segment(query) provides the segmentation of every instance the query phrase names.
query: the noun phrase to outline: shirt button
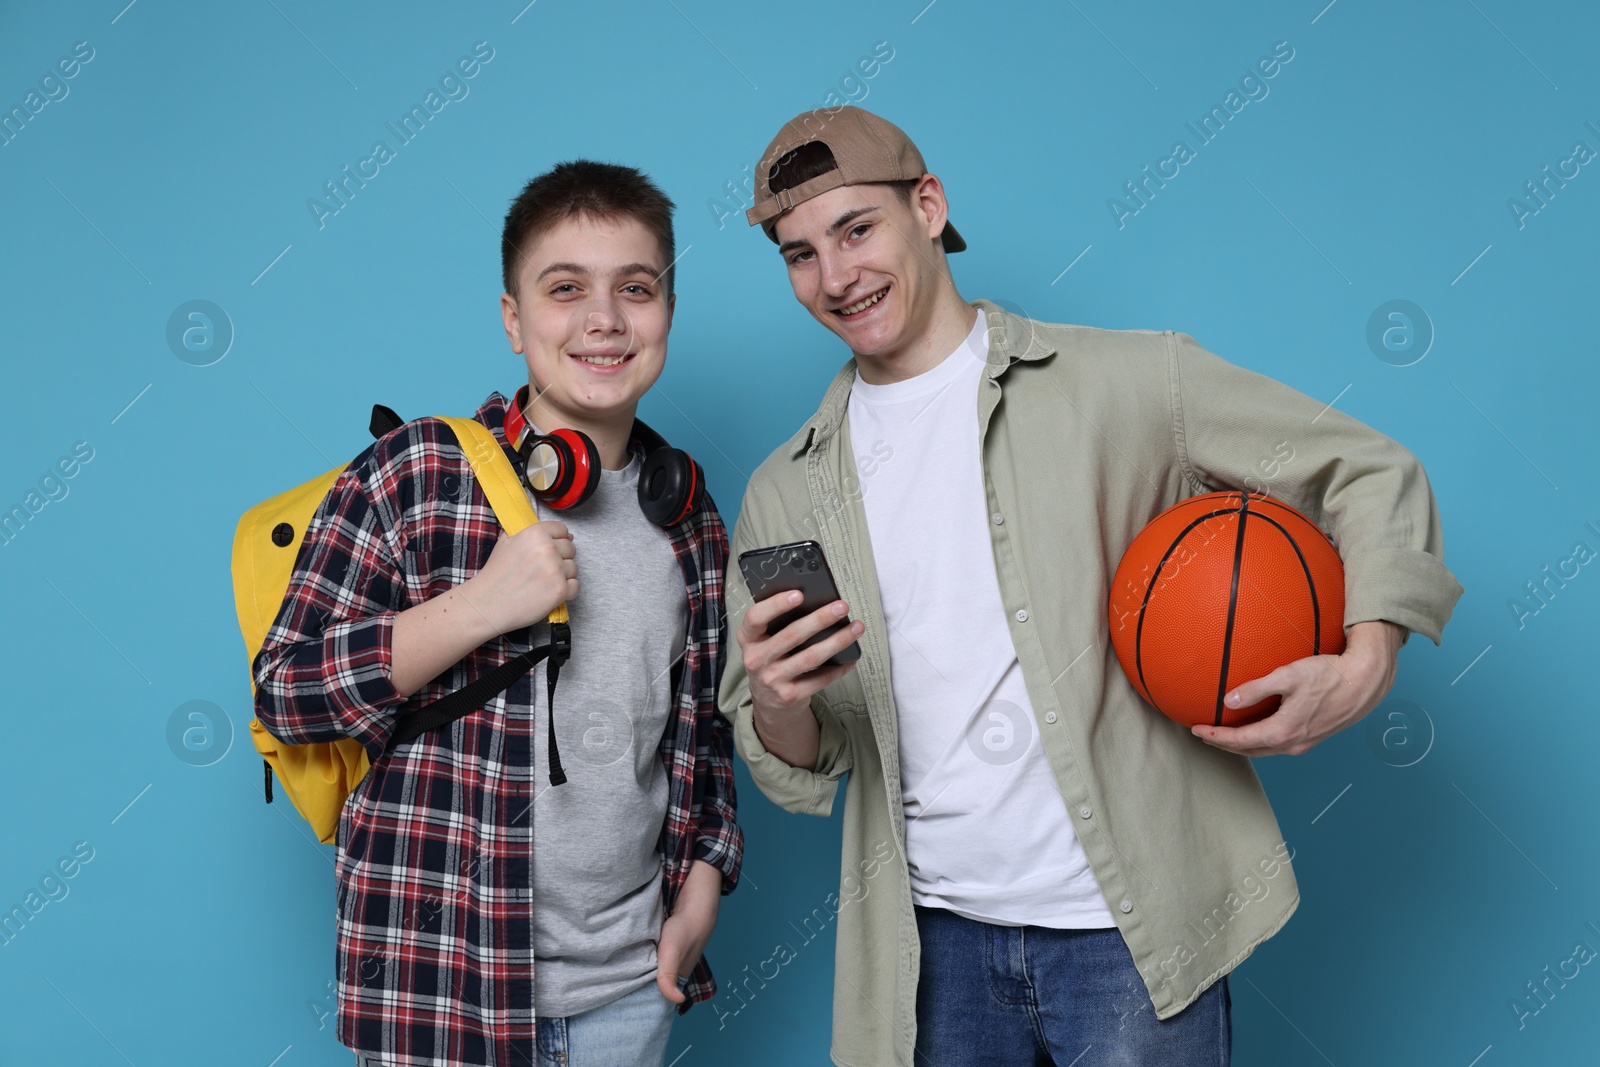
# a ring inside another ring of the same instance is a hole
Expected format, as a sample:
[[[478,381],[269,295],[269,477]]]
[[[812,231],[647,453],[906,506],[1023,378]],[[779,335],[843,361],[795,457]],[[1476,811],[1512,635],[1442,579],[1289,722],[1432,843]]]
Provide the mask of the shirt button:
[[[1131,901],[1127,899],[1121,901],[1119,907],[1124,914],[1131,912],[1133,905]]]
[[[1091,806],[1085,805],[1079,808],[1078,812],[1081,818],[1085,819],[1089,819],[1092,814]]]
[[[1045,716],[1045,720],[1047,724],[1054,724],[1057,720],[1057,713],[1053,712],[1047,712]]]
[[[991,517],[994,525],[998,526],[1004,524],[1004,517],[1000,512],[995,512]]]
[[[1028,621],[1029,615],[1026,609],[1020,609],[1015,613],[1015,617],[1018,622],[1024,622]]]

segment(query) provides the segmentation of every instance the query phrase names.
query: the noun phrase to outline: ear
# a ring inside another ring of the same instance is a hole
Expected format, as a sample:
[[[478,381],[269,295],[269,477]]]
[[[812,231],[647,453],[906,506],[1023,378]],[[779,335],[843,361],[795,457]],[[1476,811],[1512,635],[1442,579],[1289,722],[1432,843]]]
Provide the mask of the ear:
[[[668,329],[670,330],[675,310],[676,292],[669,295],[667,303],[668,311]]]
[[[926,237],[936,242],[942,234],[948,218],[948,206],[942,183],[935,175],[925,174],[911,190],[911,207],[927,224]]]
[[[508,293],[502,293],[500,300],[500,305],[505,333],[513,351],[519,354],[523,352],[522,342],[520,337],[518,304],[515,297]]]

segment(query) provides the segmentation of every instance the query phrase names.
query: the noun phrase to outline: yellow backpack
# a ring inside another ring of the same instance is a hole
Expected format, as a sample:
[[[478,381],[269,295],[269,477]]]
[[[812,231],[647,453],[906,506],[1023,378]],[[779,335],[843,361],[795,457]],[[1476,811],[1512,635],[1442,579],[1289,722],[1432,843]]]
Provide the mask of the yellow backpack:
[[[307,525],[344,467],[340,467],[264,501],[247,511],[238,524],[232,550],[232,572],[237,614],[251,666],[282,605]],[[252,741],[264,760],[265,799],[271,804],[273,772],[296,809],[306,818],[323,844],[334,844],[344,801],[369,770],[369,754],[355,738],[307,745],[284,744],[274,737],[254,718],[249,725]],[[563,603],[550,613],[552,643],[515,658],[461,690],[412,713],[397,730],[389,748],[482,706],[540,659],[550,656],[549,683],[552,699],[555,678],[570,649],[567,606]],[[538,520],[515,471],[492,432],[473,418],[441,417],[454,433],[501,526],[511,536]],[[372,431],[376,437],[401,424],[397,415],[380,405],[374,408]],[[564,777],[552,746],[551,777],[557,785]]]

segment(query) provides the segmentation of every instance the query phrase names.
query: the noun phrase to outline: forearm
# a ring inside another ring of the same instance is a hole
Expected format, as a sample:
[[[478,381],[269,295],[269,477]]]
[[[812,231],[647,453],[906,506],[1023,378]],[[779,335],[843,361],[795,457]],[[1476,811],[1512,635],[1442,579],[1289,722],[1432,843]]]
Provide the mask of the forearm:
[[[1408,632],[1404,626],[1382,619],[1355,623],[1345,627],[1347,647],[1354,647],[1358,644],[1372,643],[1374,649],[1384,649],[1391,655],[1397,652]]]
[[[723,872],[716,866],[704,860],[696,858],[692,861],[683,892],[690,893],[697,899],[709,905],[714,914],[719,905],[722,894],[724,878]]]
[[[1346,654],[1352,658],[1367,661],[1376,677],[1382,678],[1381,690],[1385,695],[1392,686],[1397,668],[1397,654],[1408,633],[1407,628],[1386,620],[1370,620],[1346,626]]]
[[[756,703],[753,716],[758,737],[768,752],[791,766],[807,770],[816,770],[820,747],[820,726],[808,705],[795,710],[772,712]]]
[[[473,650],[501,632],[486,617],[473,601],[473,583],[470,579],[440,595],[396,614],[393,624],[391,682],[398,692],[409,697]]]

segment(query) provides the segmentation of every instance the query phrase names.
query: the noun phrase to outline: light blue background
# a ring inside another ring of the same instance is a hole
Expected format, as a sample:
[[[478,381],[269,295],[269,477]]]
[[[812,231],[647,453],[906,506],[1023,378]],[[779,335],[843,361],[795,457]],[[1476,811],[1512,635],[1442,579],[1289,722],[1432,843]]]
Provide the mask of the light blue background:
[[[1581,139],[1600,150],[1599,18],[1591,5],[1460,2],[1133,3],[822,2],[773,8],[714,0],[356,5],[260,0],[228,5],[112,0],[0,12],[0,102],[9,110],[81,39],[96,55],[0,154],[4,424],[0,508],[18,504],[77,440],[95,456],[0,552],[5,618],[0,910],[18,904],[78,840],[95,855],[0,953],[0,1061],[10,1064],[348,1064],[332,1032],[333,851],[313,843],[286,804],[262,805],[260,765],[243,733],[252,711],[227,569],[233,526],[246,506],[355,455],[374,400],[407,414],[462,413],[520,379],[497,318],[499,220],[522,183],[558,160],[582,156],[641,165],[678,201],[679,301],[668,369],[641,413],[700,459],[731,527],[747,473],[804,418],[846,353],[794,303],[773,247],[734,213],[738,186],[781,120],[816,106],[879,40],[895,55],[855,96],[909,131],[947,187],[969,251],[951,260],[959,287],[1056,322],[1183,330],[1226,358],[1277,377],[1401,440],[1425,462],[1443,514],[1448,563],[1467,589],[1441,647],[1410,641],[1393,695],[1425,708],[1382,742],[1358,725],[1303,756],[1258,764],[1297,862],[1304,899],[1294,920],[1240,969],[1233,985],[1237,1065],[1592,1064],[1600,1054],[1600,966],[1588,965],[1520,1028],[1510,1001],[1600,932],[1594,659],[1600,567],[1586,566],[1520,629],[1508,602],[1581,541],[1600,550],[1593,317],[1600,166],[1589,164],[1520,229],[1506,202]],[[837,886],[839,823],[783,814],[739,770],[747,882],[725,905],[709,955],[724,984],[760,962]],[[703,1005],[678,1023],[667,1059],[683,1065],[826,1063],[832,928],[724,1025]],[[1280,40],[1296,52],[1269,87],[1120,230],[1106,204]],[[481,39],[495,58],[321,230],[306,204]],[[1420,304],[1437,334],[1425,359],[1404,368],[1381,361],[1365,342],[1368,315],[1393,298]],[[168,315],[194,298],[225,308],[237,335],[221,362],[196,368],[167,348]],[[191,699],[220,705],[235,735],[224,758],[192,767],[168,748],[167,721]]]

